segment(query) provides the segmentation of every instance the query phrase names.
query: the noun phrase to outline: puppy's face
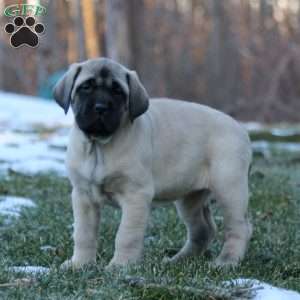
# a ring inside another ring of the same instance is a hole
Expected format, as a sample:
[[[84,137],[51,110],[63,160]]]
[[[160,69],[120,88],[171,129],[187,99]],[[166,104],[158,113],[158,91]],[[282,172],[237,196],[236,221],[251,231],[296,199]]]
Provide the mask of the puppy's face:
[[[89,79],[82,82],[77,88],[71,104],[78,127],[89,136],[98,136],[107,137],[112,135],[119,127],[123,118],[127,111],[129,97],[128,93],[129,89],[128,86],[124,86],[124,82],[121,82],[121,79],[116,76],[105,65],[99,72]]]
[[[54,89],[54,97],[58,104],[67,112],[71,105],[78,127],[88,136],[110,137],[122,124],[127,117],[132,122],[148,109],[149,101],[148,94],[139,80],[135,72],[129,70],[123,66],[109,59],[102,58],[89,60],[85,62],[72,65],[64,76],[56,85]]]

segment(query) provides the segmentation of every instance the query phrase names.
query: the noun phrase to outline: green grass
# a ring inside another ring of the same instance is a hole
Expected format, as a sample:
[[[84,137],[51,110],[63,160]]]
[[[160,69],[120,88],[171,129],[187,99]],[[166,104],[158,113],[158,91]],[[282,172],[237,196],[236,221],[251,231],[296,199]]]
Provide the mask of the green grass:
[[[280,152],[272,159],[255,158],[250,181],[251,192],[250,209],[254,226],[254,234],[246,257],[241,266],[234,270],[216,270],[210,267],[211,258],[205,257],[194,258],[175,265],[162,265],[162,257],[178,248],[184,243],[185,233],[184,226],[180,223],[172,206],[155,209],[152,214],[152,220],[145,239],[145,256],[142,264],[112,273],[105,272],[104,268],[112,256],[115,235],[120,217],[120,212],[109,207],[105,208],[101,225],[97,265],[83,270],[62,272],[58,268],[63,261],[71,256],[72,248],[72,216],[70,198],[70,185],[66,179],[60,179],[52,175],[46,176],[26,177],[14,173],[0,180],[0,195],[7,194],[28,197],[34,200],[37,205],[36,209],[24,209],[20,218],[7,226],[0,217],[0,299],[213,299],[233,299],[240,294],[236,287],[222,287],[223,281],[241,277],[258,279],[281,287],[300,291],[300,155],[289,155]],[[31,278],[29,275],[7,272],[8,267],[18,265],[37,265],[51,268],[50,274],[36,276],[29,282],[14,286],[17,279]],[[216,257],[221,248],[222,230],[219,210],[214,208],[220,230],[218,236],[211,246],[212,257]],[[45,244],[54,247],[46,251],[40,250]]]

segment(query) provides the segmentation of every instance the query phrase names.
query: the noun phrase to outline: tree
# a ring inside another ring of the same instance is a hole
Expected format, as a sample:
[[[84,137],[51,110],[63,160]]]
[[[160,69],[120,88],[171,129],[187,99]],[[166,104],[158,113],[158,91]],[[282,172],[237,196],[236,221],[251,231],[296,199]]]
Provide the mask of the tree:
[[[211,5],[210,9],[213,27],[211,34],[209,53],[207,61],[208,77],[208,87],[212,94],[211,99],[212,99],[211,104],[218,108],[222,105],[224,110],[231,113],[235,105],[232,101],[238,99],[240,91],[240,63],[239,44],[232,31],[229,16],[224,2],[217,0],[211,0]]]
[[[52,57],[56,57],[57,51],[57,47],[56,24],[56,17],[55,12],[56,6],[53,0],[47,3],[47,13],[41,20],[46,26],[45,34],[43,36],[40,40],[39,46],[37,49],[36,63],[37,79],[37,87],[44,83],[48,75],[48,74],[52,72],[51,67],[55,67],[51,58]],[[35,3],[33,0],[33,4]]]
[[[131,50],[131,41],[129,21],[129,3],[132,1],[116,0],[106,0],[106,25],[107,23],[106,39],[107,53],[109,57],[125,65],[130,66],[133,62],[133,58]]]
[[[83,18],[84,30],[85,34],[86,46],[87,57],[90,58],[94,58],[98,56],[99,56],[98,33],[97,35],[96,28],[95,13],[93,0],[82,0],[81,3]]]

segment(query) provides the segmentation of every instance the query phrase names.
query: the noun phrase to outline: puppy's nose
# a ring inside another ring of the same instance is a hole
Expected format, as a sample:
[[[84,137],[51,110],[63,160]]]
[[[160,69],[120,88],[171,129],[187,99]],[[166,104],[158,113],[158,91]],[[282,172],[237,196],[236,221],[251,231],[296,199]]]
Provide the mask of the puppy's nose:
[[[97,103],[95,106],[95,111],[100,114],[106,112],[108,109],[108,105],[104,103]]]

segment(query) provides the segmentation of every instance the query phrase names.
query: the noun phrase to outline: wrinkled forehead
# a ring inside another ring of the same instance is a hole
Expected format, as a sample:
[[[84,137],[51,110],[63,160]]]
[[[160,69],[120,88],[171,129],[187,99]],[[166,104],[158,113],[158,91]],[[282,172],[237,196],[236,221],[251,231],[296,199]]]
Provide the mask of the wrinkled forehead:
[[[71,94],[71,98],[74,99],[77,89],[81,84],[93,78],[96,82],[97,86],[101,87],[111,88],[113,81],[117,81],[121,86],[126,94],[129,95],[129,87],[127,81],[127,75],[129,70],[117,63],[108,59],[92,59],[82,63],[77,64],[81,69],[74,84],[74,87]]]
[[[117,81],[122,86],[125,91],[128,91],[127,79],[127,75],[128,71],[126,68],[119,64],[107,59],[92,59],[94,60],[89,60],[82,64],[81,74],[79,75],[78,80],[82,82],[92,78],[96,80],[97,85],[101,86],[102,85],[107,87],[111,87],[113,81]]]

